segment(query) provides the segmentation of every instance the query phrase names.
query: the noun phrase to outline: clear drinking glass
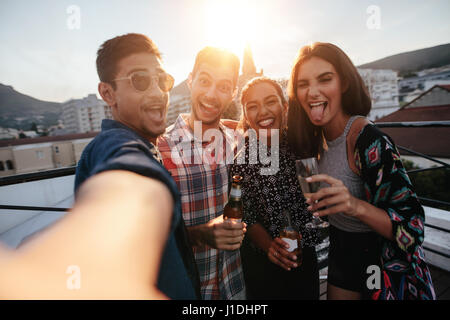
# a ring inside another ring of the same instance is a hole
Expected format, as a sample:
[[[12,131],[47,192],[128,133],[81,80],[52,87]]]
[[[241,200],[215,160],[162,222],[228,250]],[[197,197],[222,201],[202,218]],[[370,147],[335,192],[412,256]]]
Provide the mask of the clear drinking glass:
[[[306,181],[306,178],[318,174],[318,163],[317,158],[313,157],[304,159],[296,160],[296,169],[298,180],[305,198],[307,194],[316,193],[320,188],[320,182],[312,182],[310,183]],[[312,221],[306,224],[307,228],[326,228],[330,225],[328,222],[321,219],[320,217],[312,216]]]

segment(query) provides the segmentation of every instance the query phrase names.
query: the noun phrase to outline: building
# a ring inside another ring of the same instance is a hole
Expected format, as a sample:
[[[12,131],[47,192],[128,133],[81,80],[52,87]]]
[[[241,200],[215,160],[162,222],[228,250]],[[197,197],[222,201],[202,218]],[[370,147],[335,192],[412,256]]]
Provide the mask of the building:
[[[399,81],[399,86],[400,90],[403,90],[407,89],[412,90],[419,89],[424,90],[425,88],[425,83],[429,81],[450,81],[450,70],[446,70],[448,71],[437,72],[439,73],[424,74],[420,76],[404,78]]]
[[[436,69],[423,70],[423,71],[417,73],[419,76],[410,77],[399,80],[399,101],[404,103],[408,103],[414,100],[424,92],[436,85],[450,85],[450,67],[447,66]]]
[[[95,94],[91,94],[86,97],[81,99],[73,99],[66,102],[62,105],[63,112],[62,116],[64,127],[66,133],[79,133],[96,132],[101,130],[101,123],[103,119],[112,119],[112,116],[110,108],[104,101],[98,99]]]
[[[397,111],[380,119],[375,122],[403,122],[426,121],[446,121],[450,120],[450,85],[436,85]],[[398,145],[435,158],[446,163],[450,163],[450,127],[418,127],[416,128],[383,128],[382,130],[392,137],[396,143]],[[412,161],[418,166],[422,168],[430,167],[437,164],[426,159],[415,156],[405,151],[400,150],[403,159]]]
[[[235,98],[235,101],[240,108],[240,94],[243,88],[247,82],[256,77],[263,76],[263,68],[258,73],[257,71],[250,46],[247,44],[244,50],[242,66],[242,72],[239,76],[238,81],[238,92]]]
[[[190,113],[191,107],[191,98],[188,90],[187,93],[183,95],[184,94],[171,95],[170,98],[170,104],[167,112],[166,121],[166,125],[169,126],[173,124],[176,120],[179,114],[184,113]]]
[[[0,127],[0,140],[7,139],[15,139],[19,138],[19,130],[12,128],[6,128]]]
[[[17,174],[48,170],[56,168],[74,166],[78,161],[85,146],[96,136],[98,132],[93,133],[75,134],[60,136],[51,136],[35,138],[29,138],[0,141],[0,176],[5,176]]]
[[[368,117],[372,120],[375,120],[398,110],[399,104],[398,95],[399,97],[398,79],[397,72],[392,70],[357,69],[362,78],[369,92],[372,102],[372,109]]]

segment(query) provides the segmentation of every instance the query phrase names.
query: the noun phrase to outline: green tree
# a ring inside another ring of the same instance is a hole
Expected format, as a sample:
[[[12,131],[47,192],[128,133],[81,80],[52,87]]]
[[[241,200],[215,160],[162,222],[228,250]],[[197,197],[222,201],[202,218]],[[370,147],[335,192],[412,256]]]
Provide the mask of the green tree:
[[[437,200],[450,203],[450,170],[445,168],[431,170],[418,172],[413,172],[408,174],[415,189],[416,194],[420,197]],[[425,205],[445,210],[450,211],[450,205],[430,203],[426,201],[422,201]],[[403,165],[407,171],[413,170],[419,168],[411,161],[407,160],[403,160]]]
[[[37,124],[34,122],[33,121],[30,127],[30,128],[31,131],[35,131],[37,133],[38,131]]]

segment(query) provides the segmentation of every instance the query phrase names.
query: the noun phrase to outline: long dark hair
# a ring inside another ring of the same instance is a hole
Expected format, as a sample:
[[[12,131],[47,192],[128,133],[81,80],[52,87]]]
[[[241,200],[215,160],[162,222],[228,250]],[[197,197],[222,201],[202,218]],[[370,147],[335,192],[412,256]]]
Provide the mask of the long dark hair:
[[[342,95],[342,107],[344,113],[351,116],[356,115],[368,116],[371,108],[371,99],[360,75],[348,56],[338,47],[330,43],[324,43],[316,42],[314,44],[302,47],[299,51],[293,65],[288,86],[289,107],[288,114],[288,140],[293,150],[298,157],[306,157],[319,156],[324,149],[325,143],[322,127],[313,125],[300,103],[297,96],[297,87],[298,71],[302,63],[313,57],[318,57],[328,62],[333,65],[343,85],[347,88]]]

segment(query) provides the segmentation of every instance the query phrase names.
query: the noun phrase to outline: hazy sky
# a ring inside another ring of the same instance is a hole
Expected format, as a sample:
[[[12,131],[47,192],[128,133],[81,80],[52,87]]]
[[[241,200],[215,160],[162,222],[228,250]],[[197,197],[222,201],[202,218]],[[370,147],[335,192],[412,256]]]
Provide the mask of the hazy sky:
[[[196,53],[206,45],[224,46],[234,51],[241,59],[245,42],[249,40],[257,69],[263,68],[266,75],[274,77],[287,77],[294,57],[301,46],[316,41],[332,42],[341,47],[352,59],[356,65],[382,58],[393,54],[433,46],[450,42],[450,0],[391,0],[318,0],[314,1],[292,0],[253,1],[239,0],[99,0],[92,1],[67,0],[0,0],[0,83],[13,86],[16,90],[42,100],[62,102],[72,98],[80,98],[97,91],[98,79],[95,68],[96,51],[104,41],[115,36],[131,32],[144,33],[155,41],[163,54],[166,69],[175,77],[177,84],[185,79],[192,68]]]

